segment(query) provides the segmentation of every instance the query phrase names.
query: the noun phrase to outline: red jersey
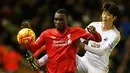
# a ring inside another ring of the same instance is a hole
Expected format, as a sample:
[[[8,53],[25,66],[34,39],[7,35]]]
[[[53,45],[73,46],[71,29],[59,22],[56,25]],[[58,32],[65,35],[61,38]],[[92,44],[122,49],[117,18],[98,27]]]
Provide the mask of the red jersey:
[[[56,28],[45,30],[47,31],[42,32],[42,33],[38,39],[37,39],[35,43],[34,42],[31,46],[30,45],[28,49],[29,49],[33,52],[34,52],[40,48],[42,46],[46,44],[46,49],[45,49],[48,56],[48,62],[46,66],[46,69],[48,73],[76,73],[76,61],[75,63],[77,49],[77,45],[72,43],[74,42],[78,39],[82,37],[83,38],[87,40],[92,39],[90,40],[94,40],[97,38],[92,35],[93,34],[88,33],[83,29],[76,26],[71,28],[67,27],[67,29],[62,33],[60,33]],[[99,41],[101,40],[101,36],[100,38],[98,37],[100,39],[96,40]]]
[[[46,46],[45,45],[43,46],[39,49],[33,54],[36,58],[46,49]]]

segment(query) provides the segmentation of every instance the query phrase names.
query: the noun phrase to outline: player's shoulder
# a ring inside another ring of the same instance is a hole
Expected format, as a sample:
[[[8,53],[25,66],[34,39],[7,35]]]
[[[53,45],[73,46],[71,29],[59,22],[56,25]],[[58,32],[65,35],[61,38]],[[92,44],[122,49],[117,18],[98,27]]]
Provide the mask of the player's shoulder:
[[[52,33],[56,31],[56,28],[49,28],[51,29],[47,29],[42,32],[42,33],[47,34]]]
[[[76,26],[72,26],[74,27],[71,27],[69,31],[71,32],[69,33],[78,32],[86,32],[85,29],[81,28],[83,27]]]
[[[106,32],[109,34],[109,38],[111,39],[114,39],[117,43],[121,38],[121,37],[120,33],[115,26],[110,30],[108,31],[110,32]],[[111,37],[112,37],[113,38],[111,38]]]
[[[84,29],[78,26],[74,26],[69,29],[73,30],[84,30]]]
[[[115,34],[114,33],[115,37],[115,38],[120,39],[121,37],[120,33],[114,25],[113,31]]]
[[[52,28],[45,30],[45,32],[49,32],[56,31],[56,28]]]
[[[75,28],[82,28],[78,26],[72,26],[74,27],[70,27],[74,29]]]

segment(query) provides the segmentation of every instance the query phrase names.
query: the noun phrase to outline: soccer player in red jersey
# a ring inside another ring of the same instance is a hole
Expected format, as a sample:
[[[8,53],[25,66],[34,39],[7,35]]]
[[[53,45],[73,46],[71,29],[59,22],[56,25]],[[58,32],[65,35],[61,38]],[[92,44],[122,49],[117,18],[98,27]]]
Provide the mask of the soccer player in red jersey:
[[[26,46],[28,49],[29,50],[33,53],[34,53],[44,45],[46,45],[46,50],[45,48],[46,53],[48,56],[48,61],[46,65],[46,69],[48,73],[76,73],[76,64],[75,60],[76,58],[76,54],[78,46],[75,42],[81,38],[88,40],[93,40],[97,42],[99,42],[101,41],[101,37],[99,33],[97,32],[96,31],[91,34],[92,33],[87,32],[83,29],[77,26],[71,28],[67,26],[68,18],[68,14],[66,10],[64,9],[60,9],[58,10],[57,10],[55,14],[54,19],[55,26],[56,28],[49,29],[45,31],[43,31],[36,41],[31,45],[30,46]]]

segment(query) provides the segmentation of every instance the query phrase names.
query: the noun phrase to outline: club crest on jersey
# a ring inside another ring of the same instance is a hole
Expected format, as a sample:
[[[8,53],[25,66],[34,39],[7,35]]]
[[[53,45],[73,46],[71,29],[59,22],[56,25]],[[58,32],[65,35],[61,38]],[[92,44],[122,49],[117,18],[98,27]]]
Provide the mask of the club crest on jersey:
[[[72,40],[70,38],[70,34],[68,34],[67,37],[67,39],[64,38],[59,40],[54,39],[57,37],[50,37],[53,38],[53,46],[55,47],[66,46],[71,44],[72,42]]]
[[[108,40],[107,36],[105,39],[104,37],[104,41],[107,41]]]
[[[70,36],[72,34],[69,34],[67,35],[68,39],[68,45],[72,43],[72,39],[71,41]]]
[[[113,48],[114,44],[115,43],[112,43],[108,45],[110,46],[108,47]]]
[[[50,38],[54,39],[57,38],[53,36]]]

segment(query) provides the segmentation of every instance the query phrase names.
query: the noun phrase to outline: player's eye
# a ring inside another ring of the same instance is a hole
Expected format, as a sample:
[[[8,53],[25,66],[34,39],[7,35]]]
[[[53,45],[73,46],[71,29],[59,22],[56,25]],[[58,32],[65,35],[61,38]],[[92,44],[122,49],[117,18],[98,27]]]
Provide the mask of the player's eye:
[[[64,21],[63,20],[62,18],[56,18],[54,20]]]
[[[54,20],[59,20],[56,18],[54,18]]]

